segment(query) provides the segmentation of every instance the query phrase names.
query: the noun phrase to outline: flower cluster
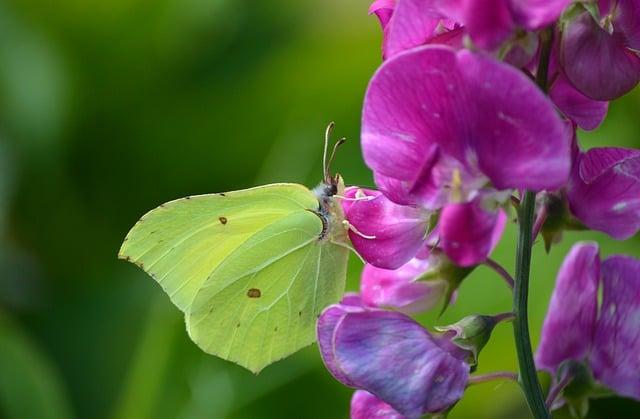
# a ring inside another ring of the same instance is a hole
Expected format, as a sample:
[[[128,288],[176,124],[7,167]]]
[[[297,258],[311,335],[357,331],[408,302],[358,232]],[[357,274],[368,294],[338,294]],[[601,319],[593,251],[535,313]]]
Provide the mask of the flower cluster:
[[[487,0],[376,0],[369,10],[379,18],[384,33],[382,47],[383,62],[370,81],[363,104],[361,143],[365,162],[372,171],[377,190],[350,187],[341,198],[353,246],[366,263],[362,273],[360,295],[347,295],[341,303],[327,308],[318,321],[318,339],[323,360],[335,379],[357,390],[352,401],[352,418],[399,418],[446,412],[461,398],[477,362],[478,354],[496,324],[511,315],[471,316],[454,325],[429,332],[409,315],[452,303],[464,278],[479,264],[488,264],[513,285],[509,274],[488,257],[500,239],[514,205],[518,209],[526,190],[536,194],[534,236],[541,232],[548,246],[561,239],[563,229],[594,229],[617,239],[628,239],[640,229],[640,151],[613,147],[581,150],[576,130],[594,130],[604,121],[610,101],[628,92],[640,81],[640,0]],[[585,401],[592,393],[576,394],[570,390],[579,375],[591,377],[592,391],[605,387],[621,395],[640,399],[640,365],[635,354],[640,348],[640,260],[614,255],[600,264],[597,246],[583,243],[574,248],[561,269],[537,357],[537,366],[555,375],[553,407]],[[604,300],[598,308],[598,286],[604,287]]]

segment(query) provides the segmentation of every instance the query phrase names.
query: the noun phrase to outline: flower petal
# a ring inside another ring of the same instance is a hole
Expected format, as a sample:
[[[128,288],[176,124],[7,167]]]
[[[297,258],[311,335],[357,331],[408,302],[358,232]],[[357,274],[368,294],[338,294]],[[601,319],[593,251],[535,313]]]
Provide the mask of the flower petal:
[[[445,295],[447,286],[446,282],[438,280],[418,281],[421,275],[425,274],[431,267],[428,259],[414,258],[396,270],[381,269],[369,264],[365,265],[362,272],[360,289],[363,301],[366,305],[377,307],[391,307],[406,313],[426,311],[434,307]]]
[[[621,395],[634,398],[640,400],[640,378],[638,374],[640,370],[640,317],[640,260],[631,257],[618,255],[607,258],[602,264],[603,300],[598,321],[590,362],[595,376],[598,380]]]
[[[571,211],[578,219],[591,229],[602,231],[617,239],[622,240],[633,236],[640,228],[640,150],[617,148],[594,148],[578,156],[567,190],[567,194]]]
[[[594,334],[596,319],[600,264],[598,246],[594,243],[581,242],[575,245],[566,257],[557,276],[556,282],[542,330],[541,340],[536,353],[536,366],[553,374],[564,360],[583,360],[588,354]]]
[[[383,56],[386,59],[406,50],[425,44],[435,36],[441,20],[441,16],[434,14],[427,8],[428,0],[399,0],[396,5],[386,27],[384,27]]]
[[[364,157],[368,166],[381,175],[414,184],[417,176],[432,167],[439,150],[458,161],[471,173],[484,173],[498,189],[518,188],[536,190],[555,189],[566,184],[570,166],[570,143],[567,133],[550,100],[525,76],[516,69],[489,57],[465,51],[457,52],[444,46],[425,46],[403,53],[384,63],[371,80],[365,99],[362,128],[362,142]]]
[[[334,349],[335,357],[341,369],[358,388],[365,389],[390,405],[397,411],[407,416],[416,418],[425,413],[441,411],[449,407],[461,398],[468,379],[469,366],[440,348],[433,338],[423,327],[407,316],[400,313],[376,310],[357,313],[347,313],[335,330],[334,341]]]
[[[515,27],[510,11],[505,0],[486,0],[482,1],[472,0],[430,0],[435,8],[448,17],[464,25],[475,44],[485,49],[493,50],[509,37]]]
[[[389,405],[366,391],[362,390],[357,390],[354,394],[351,401],[351,408],[350,419],[376,419],[380,418],[389,419],[405,419],[405,417],[396,411]]]
[[[391,17],[395,6],[395,0],[375,0],[370,6],[369,10],[369,14],[375,14],[378,18],[383,29],[385,28]]]
[[[630,91],[640,80],[640,58],[637,54],[626,47],[619,36],[606,32],[586,11],[567,24],[562,36],[560,56],[565,73],[572,84],[588,97],[598,100],[612,100]]]
[[[333,343],[335,330],[337,326],[348,312],[356,312],[364,310],[359,303],[359,298],[350,295],[339,304],[335,304],[325,308],[318,319],[316,327],[318,345],[322,359],[329,372],[339,381],[348,386],[354,386],[350,379],[341,369],[335,358]]]
[[[571,0],[510,0],[508,3],[512,16],[517,23],[527,29],[532,30],[538,29],[551,24],[558,20],[560,16]]]
[[[447,256],[459,266],[472,266],[484,261],[489,255],[499,240],[505,228],[507,217],[502,208],[492,211],[483,209],[478,199],[468,203],[447,205],[441,213],[438,226],[442,248]]]
[[[558,108],[571,120],[575,122],[579,127],[585,130],[592,130],[597,128],[603,121],[606,116],[608,109],[608,102],[594,100],[584,95],[575,88],[562,73],[559,73],[556,79],[550,89],[549,95]]]
[[[430,216],[425,210],[415,207],[398,205],[392,202],[381,193],[377,191],[353,188],[349,188],[344,195],[349,199],[355,199],[360,190],[360,197],[368,196],[373,199],[355,201],[343,200],[343,207],[346,218],[353,228],[349,232],[350,239],[357,252],[369,263],[381,268],[390,269],[397,269],[414,257],[424,242]]]

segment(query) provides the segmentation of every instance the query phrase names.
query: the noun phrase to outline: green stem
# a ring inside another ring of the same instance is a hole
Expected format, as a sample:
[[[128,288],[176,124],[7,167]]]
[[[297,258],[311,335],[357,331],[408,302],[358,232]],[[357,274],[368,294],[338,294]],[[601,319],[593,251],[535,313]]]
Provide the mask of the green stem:
[[[531,191],[526,191],[518,210],[519,234],[517,248],[513,311],[515,316],[513,323],[515,344],[518,357],[521,383],[529,407],[535,419],[547,419],[551,417],[547,408],[541,386],[538,380],[530,340],[528,321],[528,302],[529,280],[533,239],[533,230],[536,194]],[[547,29],[541,33],[541,39],[542,45],[536,80],[537,84],[545,93],[548,89],[548,70],[550,54],[553,38],[553,29]]]
[[[542,390],[537,378],[536,370],[531,347],[528,323],[528,295],[532,245],[532,232],[535,201],[535,193],[527,191],[519,211],[519,225],[520,229],[517,248],[516,269],[513,310],[515,317],[513,323],[516,348],[519,364],[521,384],[531,411],[536,419],[546,419],[550,417]]]

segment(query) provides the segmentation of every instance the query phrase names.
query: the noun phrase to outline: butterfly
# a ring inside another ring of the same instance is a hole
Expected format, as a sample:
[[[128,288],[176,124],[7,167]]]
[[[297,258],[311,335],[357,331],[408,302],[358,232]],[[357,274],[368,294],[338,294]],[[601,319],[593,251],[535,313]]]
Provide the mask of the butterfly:
[[[343,212],[338,199],[344,191],[344,183],[340,175],[330,176],[329,169],[337,148],[345,139],[337,141],[327,162],[327,149],[333,122],[326,130],[323,160],[324,180],[313,191],[299,184],[279,183],[230,192],[190,196],[165,203],[145,214],[128,233],[117,256],[137,265],[158,282],[174,304],[184,313],[187,331],[191,339],[205,352],[236,363],[256,373],[268,365],[291,354],[315,341],[315,322],[323,308],[338,301],[344,293],[350,244]]]

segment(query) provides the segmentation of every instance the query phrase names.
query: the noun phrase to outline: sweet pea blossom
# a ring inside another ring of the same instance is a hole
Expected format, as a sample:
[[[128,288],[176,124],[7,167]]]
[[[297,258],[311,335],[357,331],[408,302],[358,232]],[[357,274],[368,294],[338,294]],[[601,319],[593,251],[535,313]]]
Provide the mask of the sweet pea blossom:
[[[487,258],[500,240],[507,221],[507,215],[503,209],[486,209],[478,199],[467,203],[451,204],[444,207],[440,215],[438,227],[440,243],[446,255],[460,266],[466,267],[476,265]]]
[[[342,205],[346,218],[350,224],[349,236],[353,245],[360,255],[368,262],[380,268],[389,269],[397,269],[412,259],[426,242],[431,212],[419,207],[398,205],[386,198],[381,192],[349,186],[345,191]]]
[[[445,279],[432,279],[425,281],[420,279],[432,272],[434,268],[433,258],[425,257],[415,257],[396,270],[390,270],[378,268],[370,264],[366,264],[361,275],[360,290],[363,303],[368,306],[377,307],[390,307],[406,313],[426,311],[436,306],[446,293],[448,284]]]
[[[497,189],[528,189],[536,191],[559,188],[566,183],[570,168],[570,140],[565,126],[548,98],[520,71],[486,56],[464,50],[458,51],[442,46],[425,46],[401,54],[385,62],[372,78],[365,97],[362,126],[362,144],[365,161],[378,177],[394,179],[414,200],[428,206],[433,205],[434,196],[448,190],[450,200],[467,201],[474,197],[472,189],[463,197],[459,185],[491,184]]]
[[[640,228],[640,150],[608,147],[610,148],[596,148],[577,153],[575,159],[571,177],[567,189],[567,196],[571,212],[583,223],[591,229],[602,231],[619,240],[627,239],[635,234]]]
[[[566,75],[573,85],[587,96],[597,100],[612,100],[630,91],[640,80],[640,57],[637,52],[640,48],[640,0],[597,0],[598,21],[586,8],[574,18],[567,22],[563,28],[560,55],[562,66]]]
[[[592,130],[597,128],[605,119],[608,109],[608,101],[595,100],[585,95],[572,84],[565,74],[560,64],[560,36],[556,35],[552,48],[548,72],[549,72],[549,97],[563,114],[566,117],[584,130]]]
[[[640,350],[640,266],[640,260],[631,257],[619,255],[608,257],[601,263],[597,243],[579,243],[574,246],[560,269],[543,328],[541,341],[536,354],[537,367],[556,375],[563,364],[570,360],[585,364],[599,383],[624,396],[640,399],[640,381],[637,374],[640,369],[640,359],[636,356]],[[602,303],[598,308],[598,288],[602,286]]]
[[[475,265],[486,259],[498,242],[506,225],[507,217],[503,209],[495,206],[493,194],[480,194],[471,202],[446,204],[440,213],[437,230],[429,231],[429,226],[433,213],[422,206],[413,204],[399,205],[393,202],[379,191],[351,187],[346,190],[342,204],[346,219],[350,225],[349,236],[355,249],[366,262],[378,268],[395,270],[406,264],[430,243],[432,247],[438,246],[453,261],[460,266],[466,267]],[[391,188],[390,195],[402,195],[400,190]],[[448,193],[448,190],[435,191],[436,196],[444,196],[441,192]]]
[[[441,244],[447,256],[462,266],[477,264],[487,257],[502,231],[507,216],[499,209],[500,198],[496,191],[515,189],[543,190],[559,188],[567,182],[570,166],[570,143],[566,126],[556,112],[550,100],[521,72],[489,57],[467,51],[457,51],[444,46],[424,46],[401,54],[387,61],[375,74],[366,93],[363,116],[362,143],[365,162],[373,170],[376,183],[387,198],[401,204],[433,210],[441,209],[439,227]]]
[[[345,385],[369,392],[401,414],[409,418],[417,418],[424,414],[445,411],[461,398],[467,383],[470,367],[464,361],[468,356],[468,352],[459,348],[450,342],[448,335],[434,336],[409,317],[401,313],[366,308],[357,305],[357,301],[352,295],[348,300],[325,309],[318,320],[317,328],[318,342],[324,363],[333,376]]]
[[[372,3],[369,11],[377,15],[384,30],[383,55],[387,58],[408,49],[429,43],[440,43],[462,47],[462,34],[468,34],[477,46],[490,50],[494,50],[507,40],[514,37],[517,29],[536,30],[544,27],[556,21],[571,0],[492,0],[486,1],[466,0],[378,0]]]
[[[412,48],[429,43],[446,44],[461,47],[462,43],[462,31],[456,23],[444,17],[436,10],[431,8],[431,0],[376,0],[370,5],[369,14],[374,13],[378,18],[384,31],[383,48],[383,58],[387,59],[399,53]]]

